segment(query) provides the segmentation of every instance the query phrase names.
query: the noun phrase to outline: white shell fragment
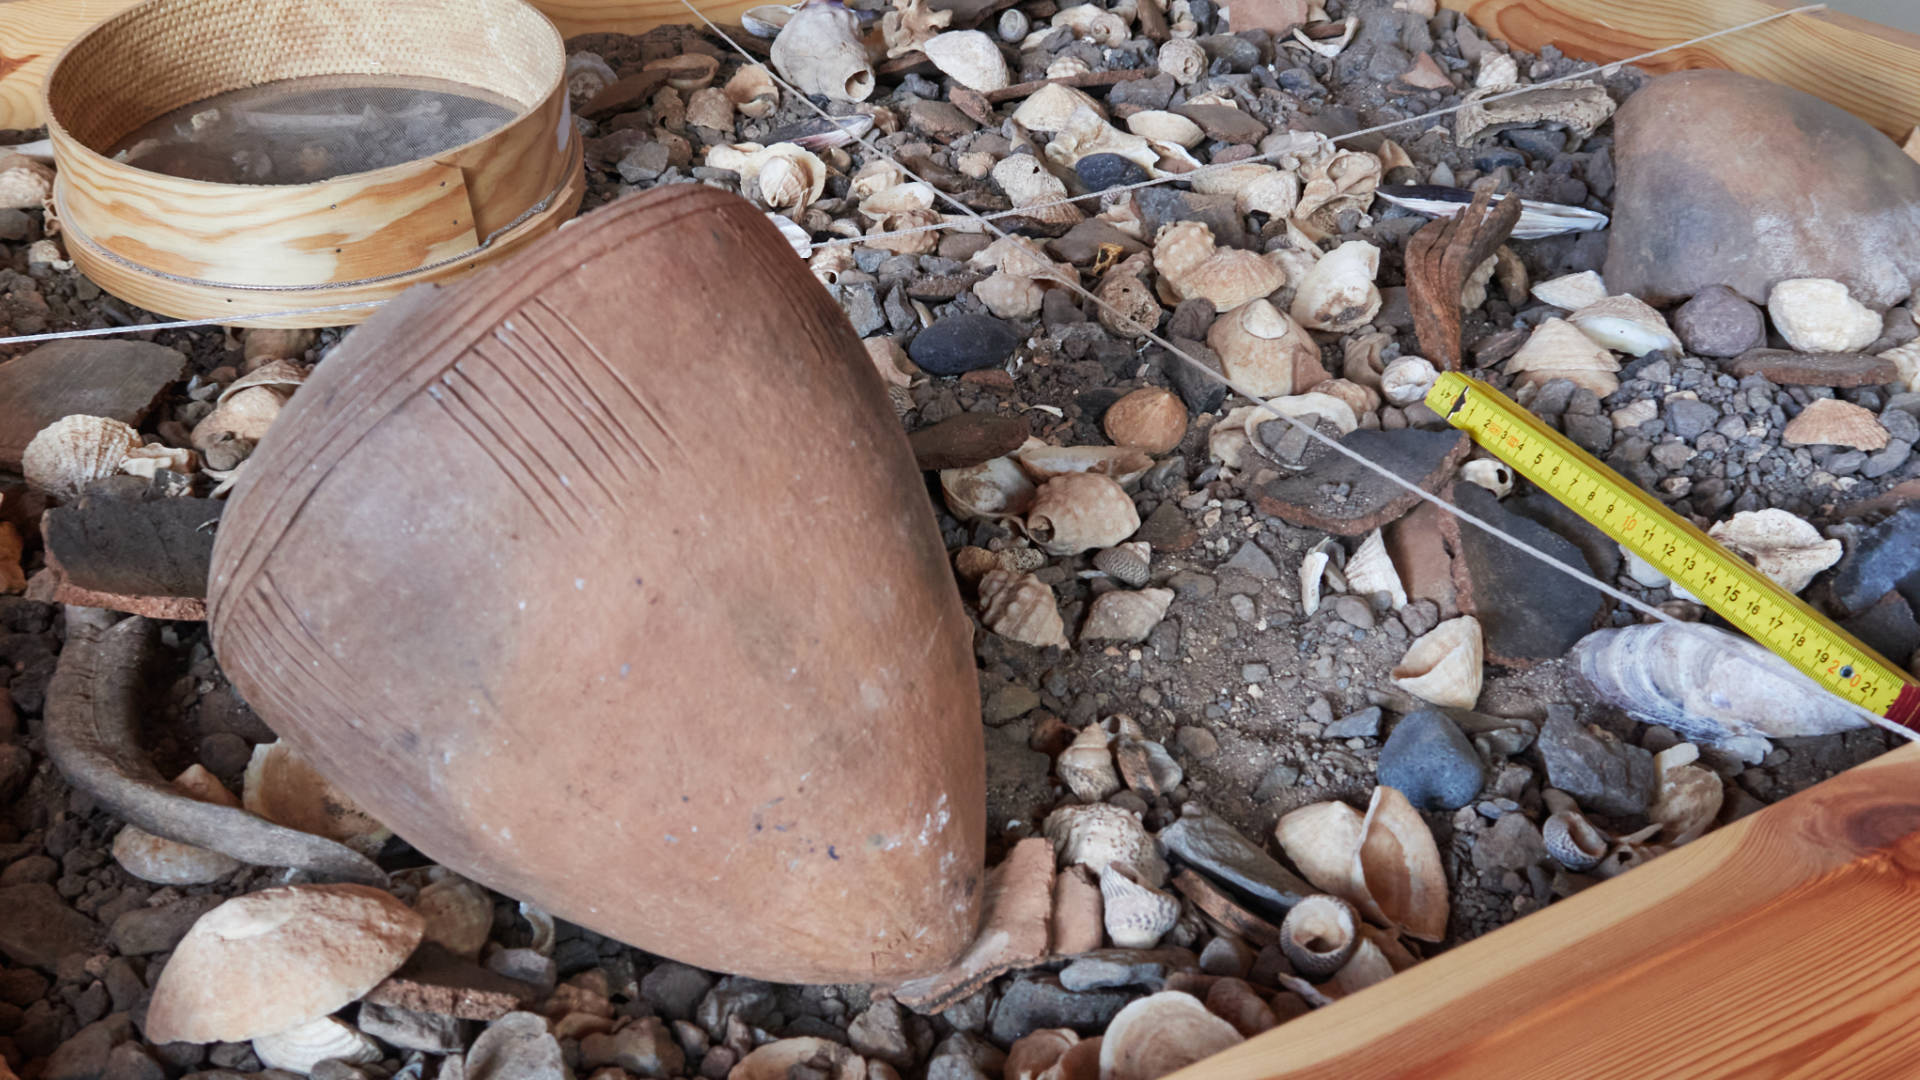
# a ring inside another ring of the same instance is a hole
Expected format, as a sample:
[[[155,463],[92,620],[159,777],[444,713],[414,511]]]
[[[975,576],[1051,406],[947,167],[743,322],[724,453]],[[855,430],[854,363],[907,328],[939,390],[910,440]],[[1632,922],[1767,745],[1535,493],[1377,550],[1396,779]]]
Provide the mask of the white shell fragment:
[[[1407,406],[1424,400],[1438,378],[1438,372],[1431,362],[1421,357],[1412,356],[1397,358],[1389,363],[1379,377],[1381,394],[1392,405]]]
[[[1153,836],[1147,833],[1139,817],[1128,810],[1105,802],[1058,807],[1048,815],[1043,826],[1044,833],[1053,846],[1059,867],[1083,866],[1096,875],[1103,873],[1111,862],[1123,863],[1133,870],[1141,883],[1157,888],[1166,882],[1168,867]]]
[[[1588,271],[1566,275],[1533,284],[1530,291],[1534,298],[1542,302],[1571,312],[1580,310],[1605,300],[1608,295],[1603,279],[1596,271]]]
[[[1680,743],[1657,754],[1654,761],[1657,779],[1656,799],[1648,811],[1648,818],[1662,827],[1664,843],[1677,846],[1697,838],[1713,827],[1722,807],[1725,791],[1719,775],[1693,764],[1699,757],[1699,749],[1692,743]]]
[[[1072,555],[1121,543],[1140,528],[1140,519],[1132,499],[1115,479],[1094,473],[1075,473],[1052,478],[1041,485],[1024,522],[1025,531],[1040,548],[1053,555]]]
[[[1504,497],[1511,492],[1514,480],[1512,470],[1503,463],[1492,459],[1476,459],[1466,462],[1461,469],[1462,478],[1493,493],[1497,497]]]
[[[1769,508],[1757,511],[1743,511],[1709,529],[1708,535],[1726,547],[1749,558],[1759,570],[1789,592],[1797,594],[1806,588],[1813,578],[1839,561],[1843,553],[1842,541],[1823,538],[1813,525],[1785,510]]]
[[[1775,328],[1795,350],[1806,352],[1854,352],[1865,348],[1879,338],[1885,323],[1880,315],[1851,297],[1845,285],[1832,279],[1802,278],[1784,280],[1775,285],[1769,294],[1767,308]]]
[[[1443,622],[1415,641],[1390,675],[1397,686],[1434,705],[1471,709],[1477,701],[1483,678],[1484,649],[1480,625],[1473,616],[1461,616]]]
[[[779,31],[771,50],[771,63],[785,80],[807,95],[817,95],[844,102],[862,102],[874,91],[876,80],[854,13],[838,4],[813,0],[796,11]]]
[[[967,88],[983,93],[1004,88],[1009,84],[1009,70],[999,48],[987,34],[977,30],[960,30],[938,34],[926,41],[922,48],[928,58],[939,70]]]
[[[1301,807],[1282,816],[1275,828],[1275,838],[1288,858],[1313,886],[1360,907],[1370,902],[1355,855],[1360,848],[1366,822],[1362,814],[1342,801],[1328,801]]]
[[[1182,222],[1162,226],[1154,238],[1152,266],[1175,301],[1197,298],[1209,299],[1217,311],[1226,312],[1268,295],[1286,283],[1286,275],[1274,261],[1244,249],[1217,246],[1211,230],[1201,222]]]
[[[1554,318],[1540,324],[1525,343],[1506,363],[1506,371],[1511,375],[1518,375],[1523,385],[1542,383],[1558,378],[1565,378],[1603,398],[1618,390],[1619,381],[1615,373],[1621,369],[1613,354],[1566,320]]]
[[[942,491],[949,510],[961,520],[994,520],[1022,515],[1032,506],[1037,494],[1036,485],[1011,457],[999,457],[974,466],[943,470],[939,474]]]
[[[1184,992],[1164,991],[1131,1002],[1112,1018],[1100,1043],[1099,1080],[1156,1080],[1245,1041],[1232,1025],[1207,1010],[1200,1000]]]
[[[1402,580],[1385,547],[1382,530],[1376,529],[1365,538],[1348,560],[1344,571],[1349,591],[1361,597],[1369,597],[1378,593],[1386,593],[1392,608],[1396,610],[1405,606],[1408,599]]]
[[[1098,724],[1088,724],[1056,759],[1054,765],[1055,774],[1083,802],[1098,803],[1120,790],[1122,785],[1110,747],[1113,736]]]
[[[1677,356],[1683,352],[1682,344],[1661,313],[1632,295],[1609,296],[1573,312],[1567,319],[1596,343],[1607,349],[1638,357],[1660,350]]]
[[[1100,872],[1099,884],[1103,900],[1104,922],[1108,936],[1117,948],[1151,949],[1178,921],[1181,904],[1175,897],[1144,885],[1130,866],[1121,862],[1111,862]]]
[[[378,1043],[346,1023],[328,1016],[299,1025],[294,1028],[253,1039],[252,1046],[261,1063],[267,1067],[307,1075],[322,1061],[337,1060],[349,1065],[368,1064],[381,1060],[383,1053]]]
[[[1297,285],[1291,312],[1292,318],[1311,329],[1338,332],[1350,331],[1368,323],[1379,311],[1383,298],[1375,284],[1380,255],[1379,248],[1363,241],[1348,241],[1322,257]]]

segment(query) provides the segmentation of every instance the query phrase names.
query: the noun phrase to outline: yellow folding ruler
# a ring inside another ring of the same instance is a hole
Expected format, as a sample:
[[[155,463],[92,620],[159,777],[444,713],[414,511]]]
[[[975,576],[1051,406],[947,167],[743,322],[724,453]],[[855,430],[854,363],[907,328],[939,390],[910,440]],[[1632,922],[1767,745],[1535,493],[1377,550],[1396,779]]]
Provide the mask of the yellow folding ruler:
[[[1442,373],[1425,399],[1428,406],[1501,460],[1672,579],[1728,621],[1840,697],[1903,726],[1920,730],[1920,684],[1799,599],[1486,383],[1455,372]]]

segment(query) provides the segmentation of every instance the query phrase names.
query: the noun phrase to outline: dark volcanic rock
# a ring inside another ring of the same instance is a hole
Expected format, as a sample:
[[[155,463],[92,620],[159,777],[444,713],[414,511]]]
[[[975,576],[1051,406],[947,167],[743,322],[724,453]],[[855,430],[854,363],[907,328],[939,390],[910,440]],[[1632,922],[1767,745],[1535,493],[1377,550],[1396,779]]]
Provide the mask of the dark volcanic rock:
[[[1578,722],[1571,707],[1556,705],[1548,707],[1548,717],[1536,742],[1551,785],[1573,796],[1584,808],[1612,816],[1628,816],[1643,813],[1653,797],[1656,781],[1652,754],[1644,749],[1598,733]]]
[[[978,314],[960,314],[941,319],[915,336],[908,351],[914,363],[931,374],[949,376],[1000,365],[1010,357],[1020,342],[1020,336],[1009,324],[990,316]]]
[[[1689,352],[1695,355],[1713,357],[1732,357],[1765,344],[1765,324],[1760,308],[1725,286],[1715,285],[1700,292],[1673,312],[1671,321],[1675,331]]]
[[[1023,444],[1029,434],[1029,424],[1025,418],[996,416],[988,413],[971,412],[959,414],[911,434],[908,438],[918,465],[922,470],[937,470],[969,467],[1009,453]]]
[[[52,969],[66,956],[92,947],[100,941],[100,928],[96,922],[69,907],[52,886],[44,883],[25,883],[0,889],[0,953],[16,964]]]
[[[1920,504],[1909,504],[1876,525],[1862,532],[1836,570],[1832,582],[1833,598],[1848,612],[1861,611],[1876,602],[1889,591],[1897,588],[1909,603],[1920,603]]]
[[[1488,660],[1518,667],[1561,657],[1592,628],[1607,603],[1604,594],[1450,513],[1441,517],[1442,530],[1455,554],[1453,577],[1459,609],[1480,619]],[[1456,484],[1453,493],[1457,506],[1540,550],[1577,567],[1588,565],[1586,557],[1571,541],[1531,519],[1509,513],[1492,493],[1472,484]]]
[[[1694,70],[1661,76],[1627,100],[1614,118],[1617,188],[1604,277],[1610,289],[1660,304],[1690,297],[1715,284],[1728,286],[1751,302],[1764,303],[1774,283],[1791,278],[1816,277],[1840,280],[1862,302],[1884,306],[1904,301],[1920,278],[1920,165],[1865,121],[1809,94],[1747,75],[1721,70]]]
[[[1100,191],[1113,187],[1137,183],[1147,180],[1149,176],[1138,164],[1118,154],[1102,153],[1085,156],[1075,164],[1074,169],[1081,182],[1091,191]]]
[[[45,344],[0,366],[0,467],[18,471],[25,447],[39,430],[63,417],[75,414],[104,416],[137,426],[168,386],[186,374],[186,356],[171,348],[146,342],[72,339]]]
[[[1122,990],[1093,990],[1076,993],[1065,989],[1057,978],[1049,976],[1026,976],[1018,979],[1008,986],[992,1010],[988,1027],[992,1040],[1002,1046],[1009,1046],[1020,1037],[1042,1028],[1070,1028],[1085,1036],[1100,1035],[1115,1014],[1138,995]]]
[[[1271,914],[1277,921],[1301,898],[1317,890],[1293,874],[1223,820],[1210,814],[1187,815],[1158,834],[1158,839],[1168,854],[1231,887],[1257,912]]]
[[[1397,724],[1382,747],[1377,774],[1379,783],[1400,790],[1414,806],[1426,810],[1455,810],[1471,802],[1485,783],[1485,767],[1472,743],[1449,716],[1435,710],[1423,710],[1408,715]]]

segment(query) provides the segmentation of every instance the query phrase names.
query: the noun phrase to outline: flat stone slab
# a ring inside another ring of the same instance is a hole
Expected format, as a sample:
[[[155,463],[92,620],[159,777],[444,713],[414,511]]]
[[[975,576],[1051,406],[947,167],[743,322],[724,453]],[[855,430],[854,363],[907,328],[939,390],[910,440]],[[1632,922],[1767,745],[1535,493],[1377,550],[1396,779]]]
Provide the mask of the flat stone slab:
[[[1364,535],[1404,515],[1422,501],[1418,496],[1316,441],[1310,444],[1302,472],[1277,478],[1254,490],[1252,499],[1258,509],[1293,524],[1346,536]],[[1340,443],[1426,491],[1435,493],[1448,483],[1471,449],[1471,441],[1464,431],[1407,429],[1389,431],[1361,429],[1344,436]]]
[[[1577,641],[1593,630],[1608,601],[1603,593],[1452,514],[1441,515],[1441,530],[1454,554],[1453,577],[1459,608],[1480,620],[1487,660],[1517,668],[1564,656]],[[1455,484],[1452,499],[1459,508],[1576,568],[1588,568],[1587,558],[1573,542],[1536,521],[1507,511],[1492,493],[1471,483]]]
[[[1753,349],[1725,363],[1724,370],[1737,379],[1758,374],[1779,385],[1800,385],[1845,388],[1890,383],[1899,376],[1894,362],[1870,355],[1845,353],[1803,353],[1787,350]]]
[[[418,949],[403,967],[364,996],[366,1002],[418,1012],[475,1020],[491,1021],[532,1003],[539,994],[535,987],[488,970],[430,943]]]
[[[204,598],[218,523],[226,504],[221,500],[186,497],[148,499],[89,493],[70,506],[51,509],[43,515],[42,528],[50,563],[56,564],[67,585],[90,592],[130,596]]]
[[[168,386],[185,376],[187,357],[174,349],[147,342],[71,339],[46,344],[0,366],[0,465],[18,472],[24,449],[38,431],[65,416],[79,414],[102,416],[138,426]]]

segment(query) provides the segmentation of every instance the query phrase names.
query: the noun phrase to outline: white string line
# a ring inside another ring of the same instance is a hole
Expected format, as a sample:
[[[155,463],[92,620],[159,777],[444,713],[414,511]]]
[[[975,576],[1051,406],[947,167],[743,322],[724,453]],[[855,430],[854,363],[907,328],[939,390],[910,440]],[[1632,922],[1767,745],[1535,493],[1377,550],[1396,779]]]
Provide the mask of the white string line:
[[[1512,534],[1460,508],[1307,424],[1283,413],[1229,376],[1204,364],[1149,328],[1143,335],[1200,374],[1223,385],[1318,442],[1416,496],[1502,540],[1510,546],[1659,621],[1678,625],[1683,622],[1585,571],[1531,545]],[[927,184],[936,194],[1003,240],[1012,236],[947,192],[930,183],[895,158],[879,149],[868,135],[856,139],[879,159],[889,162],[916,182]],[[1061,276],[1048,277],[1117,317],[1122,325],[1139,325],[1124,313],[1078,283]],[[678,1],[734,50],[753,63],[757,59],[689,0]],[[1873,724],[1920,743],[1920,732],[1911,731],[1835,694],[1835,698],[1862,715]],[[769,68],[770,78],[822,117],[833,119],[829,113]]]
[[[1825,10],[1826,3],[1816,3],[1788,10],[1614,62],[1604,66],[1521,87],[1482,99],[1332,137],[1329,141],[1334,144],[1457,113],[1471,104],[1483,105],[1604,72],[1755,27],[1787,16]],[[0,347],[57,340],[242,323],[252,321],[380,307],[382,299],[326,307],[294,309],[215,319],[170,321],[121,327],[43,333],[0,338]],[[959,207],[982,224],[1092,198],[1115,195],[1162,184],[1189,181],[1201,174],[1269,161],[1282,153],[1278,151],[1232,162],[1205,165],[1185,173],[984,215],[966,206]],[[832,246],[869,244],[876,241],[956,228],[956,222],[942,222],[924,226],[810,243],[808,253]],[[752,64],[762,63],[689,3],[688,8]],[[799,94],[816,112],[830,120],[836,119]],[[871,141],[863,137],[857,141],[879,154]],[[768,68],[769,74],[785,88],[797,93]],[[882,153],[882,159],[894,160]]]
[[[1751,21],[1589,69],[1530,84],[1480,99],[1330,137],[1329,143],[1335,145],[1458,113],[1472,107],[1483,106],[1565,83],[1589,79],[1603,73],[1732,34],[1742,32],[1792,15],[1825,10],[1828,4],[1816,3],[1778,12]],[[1034,212],[1091,199],[1118,195],[1175,182],[1188,182],[1198,177],[1251,164],[1263,164],[1299,151],[1289,148],[1227,162],[1211,163],[1189,171],[1152,179],[987,214],[971,214],[982,221],[995,221],[1011,217],[1029,216]],[[813,244],[810,250],[890,239],[953,228],[958,223],[945,221],[928,225],[849,238],[836,238]]]

